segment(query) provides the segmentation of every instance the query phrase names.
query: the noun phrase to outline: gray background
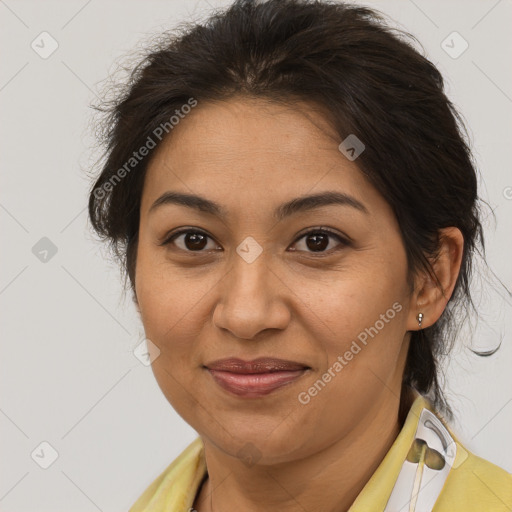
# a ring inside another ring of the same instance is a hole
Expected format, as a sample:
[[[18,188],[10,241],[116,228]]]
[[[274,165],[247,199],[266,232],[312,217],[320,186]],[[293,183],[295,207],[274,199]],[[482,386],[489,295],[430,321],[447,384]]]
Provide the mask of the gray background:
[[[0,224],[2,229],[0,299],[2,317],[0,427],[0,511],[19,512],[74,511],[126,511],[150,483],[197,435],[172,409],[157,386],[150,368],[139,362],[132,352],[145,335],[129,296],[123,302],[118,272],[89,231],[85,206],[89,182],[85,173],[96,159],[88,105],[98,92],[97,84],[113,71],[117,60],[137,47],[145,38],[180,21],[204,17],[212,8],[229,4],[225,1],[37,1],[0,0],[0,34],[3,61],[0,68],[1,150]],[[417,37],[446,78],[448,94],[465,116],[472,138],[474,153],[483,176],[481,194],[495,210],[497,223],[489,216],[485,224],[489,264],[496,274],[510,288],[511,282],[512,184],[510,146],[512,139],[511,1],[399,1],[363,2],[380,9]],[[448,367],[445,387],[458,419],[452,426],[469,449],[512,472],[512,378],[510,369],[512,360],[511,308],[493,287],[483,290],[479,307],[483,316],[472,341],[463,330]],[[48,52],[52,40],[39,35],[46,30],[58,44],[58,50],[44,59],[31,46],[32,42]],[[482,350],[492,349],[503,336],[502,348],[492,357],[476,358],[467,346]],[[46,470],[39,465],[50,462],[52,449],[41,442],[47,441],[59,456]],[[470,46],[457,59],[463,43],[453,32],[458,32]],[[53,245],[58,251],[54,254],[41,252]]]

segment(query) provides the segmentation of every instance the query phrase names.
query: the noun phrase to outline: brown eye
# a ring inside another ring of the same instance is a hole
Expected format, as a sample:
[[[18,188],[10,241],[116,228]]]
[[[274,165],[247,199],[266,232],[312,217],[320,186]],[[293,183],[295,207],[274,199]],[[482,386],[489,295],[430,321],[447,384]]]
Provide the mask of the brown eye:
[[[306,237],[306,244],[308,248],[314,251],[322,251],[326,249],[329,244],[329,235],[322,233],[314,233],[316,234],[311,234]]]
[[[191,232],[192,233],[186,233],[183,242],[186,247],[191,250],[200,250],[204,248],[207,244],[207,238],[204,234]]]
[[[306,239],[304,245],[306,249],[299,249],[308,252],[323,254],[333,252],[337,250],[336,248],[327,250],[331,239],[336,239],[341,247],[342,248],[350,244],[349,242],[338,234],[326,229],[316,229],[308,232],[301,236],[298,240]]]
[[[181,230],[165,240],[161,245],[167,245],[174,244],[180,249],[187,252],[205,252],[204,249],[207,248],[208,243],[208,239],[213,240],[209,235],[201,231],[193,230]],[[218,247],[214,242],[212,247],[208,249],[214,249]]]

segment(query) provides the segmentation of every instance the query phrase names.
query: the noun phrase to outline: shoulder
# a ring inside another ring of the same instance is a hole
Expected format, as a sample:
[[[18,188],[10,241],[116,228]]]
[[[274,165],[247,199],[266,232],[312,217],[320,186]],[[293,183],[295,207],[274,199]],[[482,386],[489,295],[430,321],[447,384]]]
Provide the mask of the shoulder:
[[[451,512],[462,511],[466,512],[487,511],[503,512],[512,510],[512,474],[500,467],[472,453],[462,445],[460,441],[456,440],[457,455],[435,506],[432,512]]]
[[[502,468],[472,453],[457,437],[450,426],[433,406],[427,397],[417,394],[400,435],[395,442],[397,446],[393,456],[403,463],[398,473],[385,508],[386,512],[400,510],[404,503],[409,503],[412,509],[436,512],[512,512],[512,475]]]
[[[184,450],[149,486],[129,510],[129,512],[168,512],[188,510],[192,505],[197,490],[206,473],[206,466],[204,458],[204,446],[202,440],[199,436],[191,443]]]

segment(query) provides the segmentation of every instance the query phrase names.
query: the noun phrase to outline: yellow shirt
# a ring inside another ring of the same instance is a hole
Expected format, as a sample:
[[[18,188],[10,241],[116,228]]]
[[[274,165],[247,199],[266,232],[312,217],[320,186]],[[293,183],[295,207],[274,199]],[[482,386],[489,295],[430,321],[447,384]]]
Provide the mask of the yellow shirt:
[[[512,474],[466,450],[442,421],[428,400],[416,392],[415,398],[402,429],[383,460],[351,506],[348,512],[510,512],[512,508]],[[144,492],[128,512],[191,512],[200,485],[207,473],[202,439],[198,437],[184,450]]]

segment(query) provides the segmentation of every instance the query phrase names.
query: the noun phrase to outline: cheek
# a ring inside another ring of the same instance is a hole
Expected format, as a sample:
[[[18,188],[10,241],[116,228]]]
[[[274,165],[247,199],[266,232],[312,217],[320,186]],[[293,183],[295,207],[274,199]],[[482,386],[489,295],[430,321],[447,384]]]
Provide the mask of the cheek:
[[[156,251],[152,251],[143,245],[139,249],[137,264],[136,286],[141,316],[147,338],[157,345],[161,351],[160,365],[166,360],[170,368],[180,371],[184,368],[178,363],[187,361],[188,368],[196,362],[192,359],[198,355],[197,340],[201,338],[201,331],[209,321],[208,306],[209,295],[216,282],[212,276],[191,280],[186,270],[174,268]]]
[[[395,262],[387,262],[369,266],[352,276],[340,277],[338,281],[333,280],[327,288],[316,288],[314,293],[305,294],[307,307],[321,320],[317,339],[323,340],[323,347],[330,367],[341,355],[355,370],[364,366],[384,373],[394,368],[406,330],[406,312],[408,308],[408,290],[405,274],[405,262],[398,258]],[[355,373],[356,378],[361,374]]]
[[[176,279],[167,271],[151,249],[149,249],[142,240],[138,250],[136,276],[136,287],[141,317],[147,338],[151,339],[161,350],[165,349],[163,341],[168,337],[172,337],[173,329],[179,326],[179,321],[186,313],[186,302],[188,297],[184,290],[182,281]]]
[[[341,361],[343,372],[348,378],[348,373],[356,380],[363,377],[362,369],[364,368],[369,372],[374,371],[379,375],[394,370],[405,332],[404,323],[404,316],[405,308],[399,300],[392,301],[391,296],[388,301],[382,298],[378,301],[362,300],[356,305],[347,306],[344,299],[339,302],[340,309],[332,311],[325,323],[329,327],[318,335],[323,341],[322,351],[326,352],[328,367],[332,367],[334,361]],[[330,307],[336,307],[334,300]]]
[[[195,360],[198,354],[197,341],[201,324],[196,318],[200,312],[201,300],[205,290],[196,291],[176,272],[169,271],[169,267],[158,255],[153,254],[142,245],[138,253],[136,279],[136,286],[141,318],[147,338],[158,347],[160,353],[152,362],[151,367],[156,381],[162,392],[174,409],[187,421],[193,420],[188,416],[197,404],[193,390],[193,379],[198,377],[194,373],[199,362]]]
[[[331,293],[321,301],[310,295],[311,304],[322,305],[315,312],[322,320],[316,332],[312,332],[312,339],[317,340],[316,350],[323,353],[319,367],[310,381],[299,391],[303,393],[299,399],[310,400],[308,412],[329,410],[330,414],[307,414],[297,416],[297,422],[313,431],[320,428],[325,431],[337,432],[341,429],[349,430],[354,427],[356,418],[362,418],[398,374],[401,349],[405,332],[406,297],[404,284],[389,273],[386,279],[382,273],[378,281],[375,275],[367,275],[368,280],[360,278],[352,282],[346,281],[332,284]]]

